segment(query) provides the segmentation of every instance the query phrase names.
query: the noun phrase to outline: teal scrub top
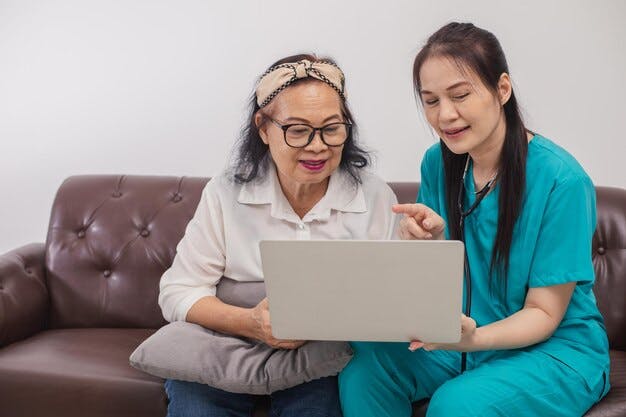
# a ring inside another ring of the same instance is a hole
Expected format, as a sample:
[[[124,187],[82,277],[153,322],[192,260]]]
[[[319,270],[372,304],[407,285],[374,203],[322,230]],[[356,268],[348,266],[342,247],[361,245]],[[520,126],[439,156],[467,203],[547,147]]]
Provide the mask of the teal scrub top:
[[[595,277],[591,254],[591,243],[596,224],[596,210],[595,189],[590,179],[576,160],[566,151],[545,137],[536,134],[529,143],[526,164],[526,185],[522,208],[513,233],[505,301],[502,296],[503,287],[501,277],[495,275],[492,280],[496,284],[490,288],[489,269],[497,228],[500,185],[496,186],[465,220],[465,242],[472,280],[472,306],[471,317],[481,326],[503,319],[522,309],[528,288],[549,286],[572,282],[577,283],[565,316],[554,334],[546,341],[523,349],[548,355],[572,368],[582,376],[590,389],[605,379],[607,391],[609,368],[608,342],[602,316],[599,312],[592,289]],[[421,184],[418,201],[432,208],[447,222],[444,171],[440,143],[434,145],[426,152],[421,168]],[[470,207],[475,199],[472,167],[470,162],[465,184],[464,210]],[[498,355],[497,351],[477,352],[475,358],[480,362]]]

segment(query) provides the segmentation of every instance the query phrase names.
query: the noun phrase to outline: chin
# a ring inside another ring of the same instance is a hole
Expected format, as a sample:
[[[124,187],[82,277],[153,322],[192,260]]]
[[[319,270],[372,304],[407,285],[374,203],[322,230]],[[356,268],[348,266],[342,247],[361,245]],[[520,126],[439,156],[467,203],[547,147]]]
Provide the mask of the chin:
[[[472,148],[468,143],[464,142],[452,142],[445,140],[443,140],[444,144],[448,147],[449,150],[455,154],[460,155],[468,153]]]
[[[321,183],[325,181],[329,178],[331,173],[323,172],[316,173],[304,173],[298,176],[297,180],[302,184],[308,184],[312,185]]]

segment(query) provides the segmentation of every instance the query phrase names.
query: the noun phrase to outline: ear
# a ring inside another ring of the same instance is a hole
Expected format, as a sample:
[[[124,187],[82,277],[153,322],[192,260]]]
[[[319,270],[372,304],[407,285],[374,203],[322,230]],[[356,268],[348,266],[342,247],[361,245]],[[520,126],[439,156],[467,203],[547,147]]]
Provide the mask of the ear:
[[[267,124],[266,124],[263,116],[258,110],[254,117],[254,122],[258,130],[260,136],[264,144],[268,145],[268,137],[266,129]]]
[[[501,105],[506,104],[510,98],[512,93],[512,85],[510,77],[507,73],[502,73],[499,79],[497,88],[498,96]]]

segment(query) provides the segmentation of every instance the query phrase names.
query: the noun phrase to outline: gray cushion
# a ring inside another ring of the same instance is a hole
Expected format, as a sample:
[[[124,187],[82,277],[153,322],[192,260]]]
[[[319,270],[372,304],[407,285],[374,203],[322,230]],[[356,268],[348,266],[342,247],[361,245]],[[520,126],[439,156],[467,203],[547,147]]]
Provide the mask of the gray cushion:
[[[203,383],[230,392],[254,394],[267,394],[322,377],[338,374],[352,357],[352,350],[347,342],[332,342],[310,341],[296,350],[286,350],[274,349],[263,343],[243,338],[218,333],[195,324],[184,322],[174,322],[163,327],[145,341],[131,354],[130,362],[133,367],[163,378]],[[240,283],[223,277],[218,286],[217,296],[224,302],[244,307],[252,307],[265,297],[264,283]]]

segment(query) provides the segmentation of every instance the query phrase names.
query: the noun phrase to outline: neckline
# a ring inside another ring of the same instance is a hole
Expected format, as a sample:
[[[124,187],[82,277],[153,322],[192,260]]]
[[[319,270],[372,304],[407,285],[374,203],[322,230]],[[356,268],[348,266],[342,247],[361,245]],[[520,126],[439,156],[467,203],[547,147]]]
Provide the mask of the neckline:
[[[469,208],[475,202],[477,197],[476,190],[473,177],[473,160],[469,162],[468,173],[466,176],[464,184],[466,190],[465,197]],[[476,209],[476,211],[480,211],[480,207],[484,205],[487,202],[493,199],[492,195],[496,195],[499,193],[500,185],[499,181],[495,181],[495,183],[487,194],[480,203]]]

